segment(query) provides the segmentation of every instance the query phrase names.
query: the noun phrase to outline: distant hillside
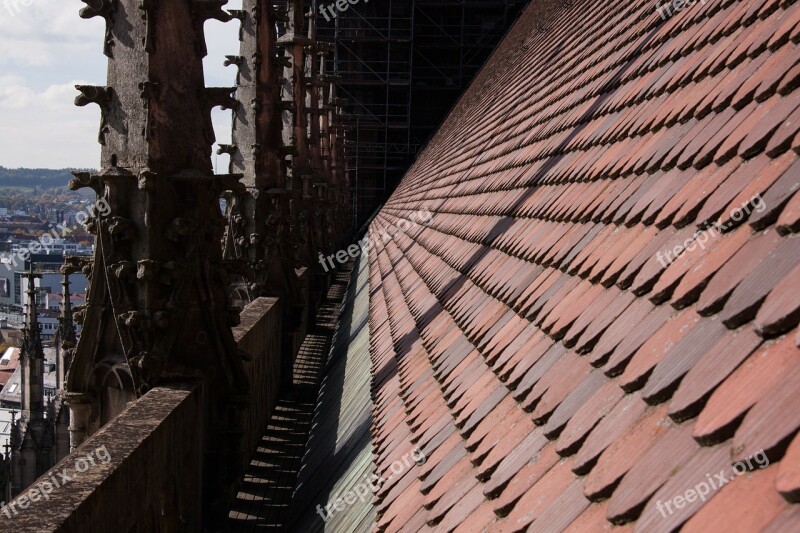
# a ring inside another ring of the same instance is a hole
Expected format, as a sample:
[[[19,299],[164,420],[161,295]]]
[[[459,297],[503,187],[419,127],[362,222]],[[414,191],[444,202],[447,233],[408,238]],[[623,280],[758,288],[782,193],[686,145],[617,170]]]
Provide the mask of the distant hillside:
[[[65,188],[72,177],[71,171],[76,169],[29,169],[25,168],[15,169],[11,169],[0,166],[0,188],[17,188],[32,189],[37,187],[41,189],[58,188]]]

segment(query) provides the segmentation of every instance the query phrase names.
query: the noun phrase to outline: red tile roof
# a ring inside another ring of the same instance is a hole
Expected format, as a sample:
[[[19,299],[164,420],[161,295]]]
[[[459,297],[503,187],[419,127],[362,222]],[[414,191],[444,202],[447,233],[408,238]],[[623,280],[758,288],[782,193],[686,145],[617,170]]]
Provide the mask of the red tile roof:
[[[619,525],[639,531],[714,530],[800,530],[800,331],[800,158],[800,4],[789,0],[694,1],[664,21],[651,0],[562,2],[534,0],[371,225],[370,321],[373,374],[373,432],[377,473],[389,479],[377,494],[378,530],[543,531],[597,531]],[[418,446],[428,460],[391,478],[390,465]],[[721,472],[732,481],[699,499],[689,493]],[[423,208],[433,212],[432,222],[402,231],[404,221]],[[737,477],[733,469],[751,458],[749,471]],[[763,453],[771,464],[763,469],[751,460]]]
[[[19,358],[20,350],[19,348],[9,347],[4,353],[0,353],[0,356],[9,355],[8,361],[4,359],[5,363],[0,362],[0,391],[4,388],[15,372],[20,364]]]

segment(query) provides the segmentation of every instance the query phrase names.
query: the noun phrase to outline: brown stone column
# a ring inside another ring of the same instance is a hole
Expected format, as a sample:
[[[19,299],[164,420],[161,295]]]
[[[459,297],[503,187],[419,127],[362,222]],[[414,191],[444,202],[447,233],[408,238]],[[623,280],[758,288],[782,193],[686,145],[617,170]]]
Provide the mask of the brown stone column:
[[[206,449],[204,477],[206,524],[222,523],[231,486],[238,476],[237,462],[241,462],[241,411],[249,388],[230,328],[238,322],[238,312],[230,308],[227,298],[228,272],[234,267],[223,259],[221,244],[225,224],[218,203],[225,190],[241,191],[237,175],[214,176],[210,157],[214,136],[210,115],[212,107],[238,108],[232,88],[205,88],[202,59],[206,53],[203,25],[207,19],[230,20],[232,16],[221,9],[227,0],[83,0],[89,5],[80,12],[83,18],[100,16],[106,19],[107,31],[104,53],[108,56],[108,81],[106,86],[80,86],[76,105],[98,104],[101,109],[101,170],[96,174],[77,173],[71,188],[91,187],[106,209],[98,210],[89,225],[96,235],[96,250],[93,263],[88,266],[90,284],[87,306],[75,312],[84,327],[66,385],[70,394],[85,401],[71,402],[75,442],[94,432],[136,398],[156,386],[189,381],[202,382],[206,420],[197,420],[198,434]],[[85,421],[87,401],[91,410]]]

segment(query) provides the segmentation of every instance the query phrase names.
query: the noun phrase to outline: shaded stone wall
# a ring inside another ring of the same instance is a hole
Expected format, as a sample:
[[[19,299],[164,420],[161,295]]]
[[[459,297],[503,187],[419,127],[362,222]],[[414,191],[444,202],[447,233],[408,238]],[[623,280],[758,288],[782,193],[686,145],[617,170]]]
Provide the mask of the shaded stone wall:
[[[8,506],[0,509],[0,530],[43,531],[124,531],[128,532],[175,531],[200,531],[203,512],[201,495],[202,463],[202,404],[209,399],[204,397],[201,386],[193,385],[174,388],[156,388],[134,402],[117,418],[105,426],[30,487]],[[241,312],[241,324],[232,330],[238,349],[245,353],[244,366],[251,383],[252,396],[245,410],[244,443],[247,458],[253,454],[276,403],[284,364],[281,354],[282,326],[282,304],[278,298],[258,298]],[[84,472],[77,472],[75,467],[91,453],[96,462]],[[56,488],[51,480],[60,481],[62,472],[75,479]],[[109,502],[125,502],[125,505],[109,505]],[[50,492],[45,499],[42,489]]]
[[[197,428],[198,421],[202,421],[202,389],[188,384],[179,388],[155,388],[131,405],[116,418],[89,438],[72,453],[25,491],[0,513],[0,531],[30,532],[59,531],[63,532],[122,531],[133,533],[159,531],[199,531],[201,517],[202,441],[197,436],[202,434],[202,428]],[[50,491],[45,499],[41,490]]]
[[[307,268],[296,269],[300,296],[300,301],[302,305],[300,312],[300,320],[296,329],[292,331],[286,332],[286,342],[290,351],[288,357],[291,357],[292,363],[294,363],[303,341],[311,326],[312,314],[320,302],[310,300],[311,284],[309,273]],[[291,369],[287,369],[288,373],[284,372],[286,380],[291,380]]]
[[[281,336],[282,326],[281,322],[282,304],[279,299],[262,297],[249,304],[241,314],[241,324],[232,330],[239,349],[249,354],[244,363],[245,370],[251,381],[251,400],[245,414],[245,432],[244,447],[248,458],[254,453],[276,403],[280,386],[283,363],[281,356]]]

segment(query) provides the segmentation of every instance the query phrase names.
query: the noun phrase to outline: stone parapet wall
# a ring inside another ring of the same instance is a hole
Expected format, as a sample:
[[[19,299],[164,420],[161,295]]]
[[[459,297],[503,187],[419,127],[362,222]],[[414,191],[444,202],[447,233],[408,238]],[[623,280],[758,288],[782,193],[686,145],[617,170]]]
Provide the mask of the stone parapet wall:
[[[204,413],[203,387],[199,385],[177,385],[155,388],[131,404],[121,413],[10,503],[0,508],[0,531],[31,532],[62,531],[66,532],[109,531],[141,532],[162,531],[201,531],[203,516],[202,501]],[[250,401],[245,416],[245,451],[248,458],[254,453],[276,403],[280,387],[282,366],[281,353],[281,302],[276,298],[258,298],[241,313],[241,323],[233,331],[238,348],[249,355],[244,364],[250,383]]]
[[[87,532],[122,531],[131,533],[159,531],[199,531],[201,527],[202,442],[198,435],[203,435],[201,387],[193,385],[168,388],[155,388],[131,405],[7,505],[0,511],[0,531],[29,532]]]
[[[245,415],[245,425],[246,429],[245,448],[248,458],[254,453],[276,403],[280,387],[282,367],[281,352],[281,301],[276,298],[259,298],[247,306],[241,314],[241,323],[233,331],[238,348],[247,353],[249,358],[243,362],[250,382],[250,404]]]

